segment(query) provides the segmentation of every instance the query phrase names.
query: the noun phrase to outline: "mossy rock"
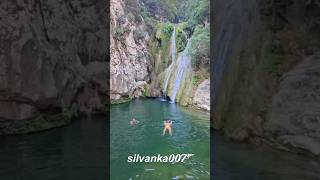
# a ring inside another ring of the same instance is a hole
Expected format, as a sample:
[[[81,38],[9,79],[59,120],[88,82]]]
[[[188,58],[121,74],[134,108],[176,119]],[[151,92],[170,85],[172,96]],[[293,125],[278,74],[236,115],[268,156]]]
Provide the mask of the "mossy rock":
[[[174,27],[172,23],[158,23],[156,26],[156,35],[155,35],[157,39],[163,39],[167,37],[169,37],[170,39],[171,35],[172,31],[173,33]]]
[[[150,97],[150,87],[147,85],[145,85],[143,95],[145,97]]]
[[[210,42],[210,29],[202,26],[197,26],[191,38],[191,43],[192,41],[191,48],[191,52],[190,50],[191,58],[191,63],[194,70],[197,71],[201,69],[206,69],[209,73],[210,56],[210,50],[209,46]]]
[[[191,103],[192,98],[191,98],[193,94],[193,84],[191,83],[193,75],[192,71],[188,71],[185,78],[181,83],[180,89],[178,93],[177,100],[178,103],[183,106],[187,106],[190,102]]]
[[[171,56],[170,55],[170,47],[171,41],[170,41],[174,27],[172,23],[158,23],[156,27],[157,30],[155,35],[156,39],[158,42],[158,46],[152,46],[157,50],[152,50],[153,54],[154,55],[158,55],[156,54],[161,53],[161,67],[167,67],[168,63],[169,64]]]
[[[178,52],[182,52],[185,48],[187,44],[187,38],[183,30],[179,28],[177,28],[176,35],[176,42],[177,50]]]
[[[121,98],[118,100],[111,100],[110,104],[111,102],[111,106],[112,105],[120,104],[127,103],[133,100],[132,99],[131,97],[126,97],[128,98]]]

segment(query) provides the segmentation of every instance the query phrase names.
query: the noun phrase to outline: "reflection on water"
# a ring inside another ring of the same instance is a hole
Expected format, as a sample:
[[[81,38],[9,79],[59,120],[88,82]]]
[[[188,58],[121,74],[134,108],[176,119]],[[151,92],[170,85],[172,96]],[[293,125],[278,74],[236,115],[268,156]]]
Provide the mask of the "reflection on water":
[[[96,117],[91,120],[87,119],[76,120],[68,126],[34,134],[13,136],[0,137],[0,180],[52,180],[97,180],[106,179],[106,170],[107,166],[106,155],[106,146],[107,118]]]
[[[111,117],[110,122],[111,134],[110,138],[111,148],[111,180],[126,179],[143,179],[147,180],[168,179],[185,179],[189,178],[200,179],[209,179],[209,159],[210,155],[209,146],[210,141],[209,132],[209,115],[202,112],[190,114],[186,109],[182,108],[175,104],[154,100],[136,100],[130,103],[112,106],[110,112]],[[134,154],[147,155],[151,156],[159,154],[164,155],[176,154],[178,153],[189,153],[196,154],[190,159],[185,161],[185,163],[127,163],[127,157]],[[169,119],[173,121],[173,136],[166,135],[162,137],[163,119]],[[134,117],[141,122],[138,126],[132,127],[129,124],[129,120]]]

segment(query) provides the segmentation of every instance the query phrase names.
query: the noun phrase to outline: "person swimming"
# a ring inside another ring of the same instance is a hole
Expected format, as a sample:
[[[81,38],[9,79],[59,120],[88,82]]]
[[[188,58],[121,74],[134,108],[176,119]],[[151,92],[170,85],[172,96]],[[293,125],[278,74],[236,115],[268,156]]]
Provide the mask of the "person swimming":
[[[167,130],[169,133],[171,137],[172,135],[172,121],[170,120],[166,120],[165,122],[164,120],[164,125],[163,134],[162,135],[164,136]]]
[[[137,125],[139,122],[139,121],[134,118],[133,117],[131,121],[130,119],[130,125],[133,126]]]

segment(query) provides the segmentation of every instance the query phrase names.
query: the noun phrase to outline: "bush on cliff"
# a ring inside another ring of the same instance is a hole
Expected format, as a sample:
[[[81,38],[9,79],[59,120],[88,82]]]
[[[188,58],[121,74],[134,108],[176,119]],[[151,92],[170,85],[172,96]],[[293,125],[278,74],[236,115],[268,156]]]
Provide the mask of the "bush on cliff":
[[[186,46],[187,42],[187,38],[183,30],[184,29],[182,29],[178,26],[176,33],[176,41],[177,51],[180,52],[184,50]]]
[[[207,69],[209,72],[210,52],[209,46],[210,42],[210,32],[208,27],[198,26],[197,26],[191,40],[191,52],[190,50],[191,56],[191,60],[192,66],[195,70],[199,70],[200,68]]]

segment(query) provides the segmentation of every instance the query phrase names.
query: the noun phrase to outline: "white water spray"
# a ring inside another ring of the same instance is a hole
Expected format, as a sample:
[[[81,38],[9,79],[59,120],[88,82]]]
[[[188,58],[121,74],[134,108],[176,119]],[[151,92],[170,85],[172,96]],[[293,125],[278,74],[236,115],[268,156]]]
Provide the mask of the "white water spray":
[[[176,57],[176,28],[174,25],[174,29],[172,33],[171,40],[171,58],[172,62],[171,63],[167,69],[168,72],[165,74],[167,74],[165,78],[165,84],[164,82],[163,92],[166,93],[170,76],[172,72],[172,67],[175,61]]]
[[[176,68],[175,74],[172,75],[175,77],[175,78],[172,91],[172,94],[168,96],[170,96],[172,102],[174,102],[176,101],[176,97],[180,89],[181,83],[184,79],[186,75],[187,71],[187,70],[191,68],[191,58],[189,52],[191,42],[189,39],[186,47],[182,53],[179,56],[175,64],[177,69]]]

